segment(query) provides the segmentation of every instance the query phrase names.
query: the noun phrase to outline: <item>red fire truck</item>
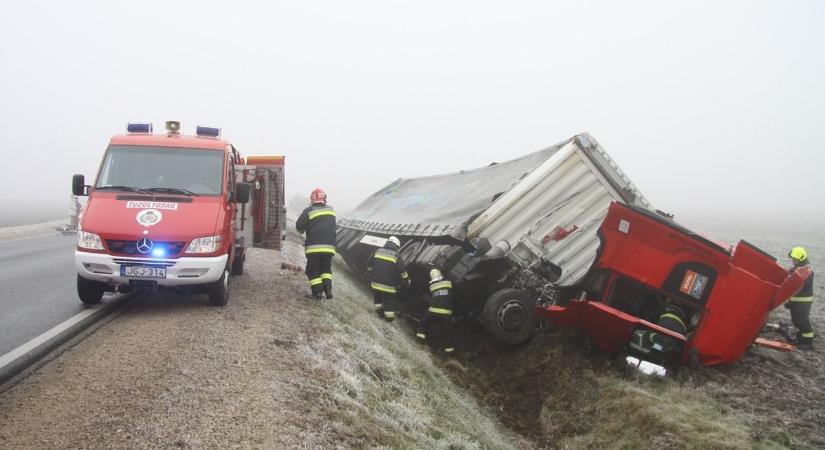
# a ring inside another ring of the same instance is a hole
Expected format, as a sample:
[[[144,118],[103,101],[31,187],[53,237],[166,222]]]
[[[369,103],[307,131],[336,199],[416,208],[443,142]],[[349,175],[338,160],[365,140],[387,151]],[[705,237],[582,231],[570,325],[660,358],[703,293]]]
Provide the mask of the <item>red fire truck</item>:
[[[165,134],[153,134],[151,123],[127,124],[127,134],[114,136],[105,152],[94,184],[87,186],[83,175],[74,175],[72,185],[73,194],[90,196],[79,225],[76,254],[77,289],[80,300],[87,305],[99,303],[105,291],[129,292],[134,290],[166,288],[188,293],[207,293],[212,304],[225,306],[229,297],[229,276],[243,273],[246,246],[279,249],[284,232],[283,157],[256,157],[254,166],[247,164],[232,144],[220,138],[220,129],[198,126],[195,136],[181,135],[179,121],[168,121]]]

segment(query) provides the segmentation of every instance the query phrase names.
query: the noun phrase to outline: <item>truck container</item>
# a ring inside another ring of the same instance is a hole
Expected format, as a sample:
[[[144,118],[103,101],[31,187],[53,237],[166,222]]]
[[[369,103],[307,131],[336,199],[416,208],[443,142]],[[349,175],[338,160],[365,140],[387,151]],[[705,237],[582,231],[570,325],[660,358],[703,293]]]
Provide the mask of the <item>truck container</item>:
[[[128,124],[126,134],[112,137],[105,152],[94,184],[86,185],[84,175],[74,175],[72,183],[73,195],[89,195],[79,226],[77,249],[75,253],[78,296],[84,304],[97,304],[106,291],[128,292],[138,289],[171,289],[186,293],[208,293],[211,304],[225,305],[229,298],[230,274],[242,274],[246,248],[252,246],[279,249],[283,232],[283,157],[254,157],[246,161],[232,144],[220,138],[220,129],[198,126],[195,136],[181,135],[179,122],[168,121],[165,134],[153,134],[151,124]]]

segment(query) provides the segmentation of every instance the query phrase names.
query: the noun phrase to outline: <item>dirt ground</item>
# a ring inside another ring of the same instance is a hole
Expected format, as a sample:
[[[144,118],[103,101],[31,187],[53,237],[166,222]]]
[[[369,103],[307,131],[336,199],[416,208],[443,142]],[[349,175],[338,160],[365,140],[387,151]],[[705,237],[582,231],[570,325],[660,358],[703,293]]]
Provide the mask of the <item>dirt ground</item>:
[[[825,364],[825,344],[822,337],[825,330],[825,305],[820,294],[812,309],[811,317],[817,337],[814,350],[799,350],[789,353],[758,347],[754,347],[739,361],[728,366],[709,369],[696,369],[684,370],[677,374],[677,380],[689,386],[700,386],[719,400],[744,413],[755,435],[760,436],[771,432],[781,438],[780,442],[792,448],[825,448]],[[789,311],[783,307],[773,312],[771,319],[774,323],[783,322],[790,324]],[[825,286],[820,280],[815,288],[815,292],[825,292]],[[781,336],[765,333],[765,337],[782,340]]]
[[[336,438],[325,429],[320,410],[313,403],[313,386],[325,381],[304,368],[308,358],[298,349],[302,342],[313,338],[312,313],[314,305],[295,294],[304,292],[304,274],[278,270],[281,257],[274,252],[258,251],[249,253],[243,282],[232,282],[232,299],[225,309],[209,306],[204,296],[154,295],[131,306],[127,311],[0,396],[0,448],[259,448],[336,447]]]

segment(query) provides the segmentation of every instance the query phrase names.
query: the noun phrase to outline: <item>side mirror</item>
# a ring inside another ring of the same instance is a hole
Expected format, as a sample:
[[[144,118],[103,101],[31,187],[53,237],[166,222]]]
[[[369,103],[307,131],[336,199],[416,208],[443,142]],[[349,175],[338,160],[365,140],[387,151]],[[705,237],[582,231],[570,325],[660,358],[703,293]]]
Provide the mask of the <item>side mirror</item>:
[[[236,185],[235,196],[234,194],[233,201],[236,203],[244,204],[248,202],[250,197],[250,184],[243,182],[238,182]]]
[[[88,186],[85,185],[85,179],[84,175],[80,174],[74,174],[72,180],[72,191],[73,195],[78,196],[85,196],[89,194],[87,190]]]

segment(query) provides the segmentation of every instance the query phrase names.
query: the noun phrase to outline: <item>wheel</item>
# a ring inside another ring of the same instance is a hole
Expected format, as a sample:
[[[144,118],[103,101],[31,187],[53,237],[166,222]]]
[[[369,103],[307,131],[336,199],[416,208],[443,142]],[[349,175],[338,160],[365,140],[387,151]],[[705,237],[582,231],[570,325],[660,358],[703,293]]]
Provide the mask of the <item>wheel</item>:
[[[232,269],[231,271],[232,275],[241,275],[243,274],[245,258],[245,252],[241,254],[238,254],[232,264]]]
[[[77,274],[77,290],[80,300],[87,305],[94,305],[100,303],[104,292],[106,288],[105,284],[86,279]]]
[[[227,304],[229,297],[229,281],[230,273],[229,268],[225,268],[222,277],[210,286],[208,295],[211,304],[217,306],[224,306]]]
[[[535,299],[530,298],[529,294],[517,289],[507,288],[498,291],[491,295],[484,305],[481,316],[481,322],[487,331],[493,334],[496,340],[509,344],[518,344],[526,341],[531,338],[536,328]]]

